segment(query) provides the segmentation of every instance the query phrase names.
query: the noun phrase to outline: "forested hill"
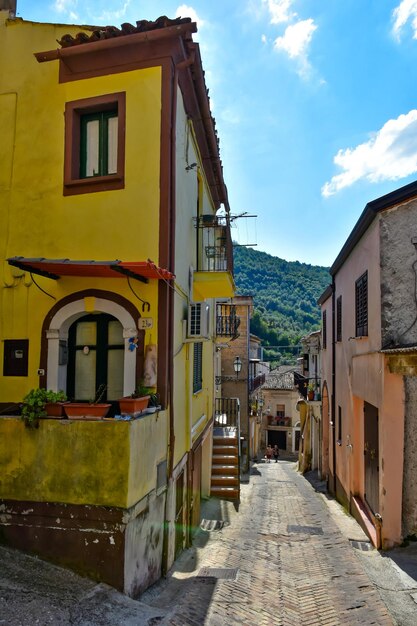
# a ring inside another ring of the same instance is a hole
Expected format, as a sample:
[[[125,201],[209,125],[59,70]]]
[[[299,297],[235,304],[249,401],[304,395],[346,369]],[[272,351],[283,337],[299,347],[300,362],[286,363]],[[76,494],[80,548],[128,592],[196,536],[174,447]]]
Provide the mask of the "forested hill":
[[[234,246],[235,281],[238,295],[252,295],[254,299],[254,313],[251,323],[251,332],[260,337],[264,346],[284,346],[298,343],[301,337],[320,327],[320,310],[316,301],[331,281],[328,268],[296,262],[289,262],[252,248]],[[267,357],[279,363],[287,360],[296,351],[281,349],[267,351]]]

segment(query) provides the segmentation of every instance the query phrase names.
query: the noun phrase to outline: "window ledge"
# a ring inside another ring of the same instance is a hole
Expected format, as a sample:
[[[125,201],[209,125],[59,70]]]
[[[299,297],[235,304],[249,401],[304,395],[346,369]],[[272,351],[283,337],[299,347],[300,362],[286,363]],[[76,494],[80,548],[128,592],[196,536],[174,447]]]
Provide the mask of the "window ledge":
[[[105,191],[124,188],[124,176],[119,174],[111,174],[111,175],[91,177],[79,179],[68,180],[64,182],[64,196],[102,191]]]

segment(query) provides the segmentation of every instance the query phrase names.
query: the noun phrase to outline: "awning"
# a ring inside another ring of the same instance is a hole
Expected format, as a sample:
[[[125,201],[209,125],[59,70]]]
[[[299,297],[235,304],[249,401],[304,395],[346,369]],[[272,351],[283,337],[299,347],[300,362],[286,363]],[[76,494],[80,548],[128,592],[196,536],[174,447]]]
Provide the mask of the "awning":
[[[56,259],[14,257],[6,259],[9,264],[28,272],[56,280],[64,276],[92,277],[107,278],[120,278],[127,276],[147,283],[149,279],[155,279],[170,280],[175,278],[175,275],[167,270],[159,267],[154,263],[148,259],[147,261],[125,262],[118,260],[106,261],[84,260]]]

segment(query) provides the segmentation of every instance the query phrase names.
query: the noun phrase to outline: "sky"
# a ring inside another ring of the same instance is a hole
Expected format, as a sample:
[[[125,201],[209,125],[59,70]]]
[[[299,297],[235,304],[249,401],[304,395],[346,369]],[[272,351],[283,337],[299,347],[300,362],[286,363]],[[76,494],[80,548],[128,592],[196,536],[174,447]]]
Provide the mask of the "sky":
[[[257,249],[287,260],[329,266],[333,262],[367,203],[417,179],[417,0],[190,0],[186,3],[173,0],[17,0],[17,16],[27,20],[46,22],[119,26],[123,23],[144,19],[153,20],[161,15],[191,17],[199,28],[193,39],[199,43],[211,105],[220,141],[220,151],[232,215],[257,215],[233,220],[232,236],[240,245],[255,244]]]

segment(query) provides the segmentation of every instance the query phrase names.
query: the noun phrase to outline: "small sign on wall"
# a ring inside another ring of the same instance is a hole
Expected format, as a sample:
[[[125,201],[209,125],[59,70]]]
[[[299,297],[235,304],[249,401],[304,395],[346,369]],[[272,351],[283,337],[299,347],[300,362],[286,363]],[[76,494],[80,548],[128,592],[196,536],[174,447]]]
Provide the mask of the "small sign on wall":
[[[148,317],[146,318],[140,318],[138,324],[138,328],[144,330],[153,328],[153,318]]]

